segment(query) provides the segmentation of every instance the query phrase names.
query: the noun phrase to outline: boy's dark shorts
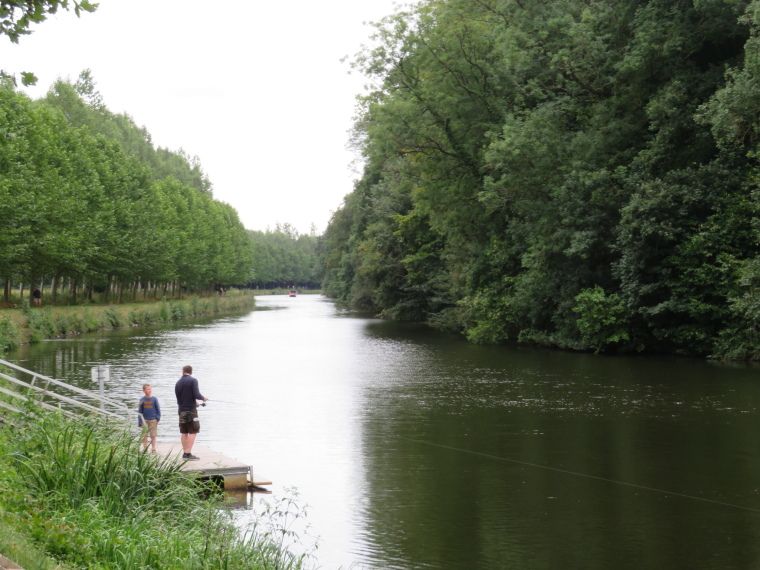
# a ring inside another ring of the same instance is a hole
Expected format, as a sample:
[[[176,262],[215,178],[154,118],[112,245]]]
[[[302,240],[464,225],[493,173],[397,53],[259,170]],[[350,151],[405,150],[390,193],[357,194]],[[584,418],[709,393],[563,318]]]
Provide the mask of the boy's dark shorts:
[[[198,418],[197,410],[193,410],[189,411],[179,411],[179,429],[181,434],[197,434],[200,430],[200,423],[197,418]],[[193,421],[186,421],[190,419]]]

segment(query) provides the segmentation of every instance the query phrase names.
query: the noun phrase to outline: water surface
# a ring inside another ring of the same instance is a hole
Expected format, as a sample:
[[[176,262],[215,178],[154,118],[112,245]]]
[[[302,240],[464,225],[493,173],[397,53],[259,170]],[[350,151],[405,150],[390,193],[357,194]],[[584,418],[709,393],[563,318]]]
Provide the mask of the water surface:
[[[323,568],[474,569],[637,568],[760,568],[760,480],[759,369],[672,358],[619,358],[519,348],[475,346],[417,325],[393,323],[344,313],[324,297],[257,297],[259,310],[246,314],[163,327],[132,329],[46,342],[16,351],[10,359],[44,374],[90,387],[90,366],[111,364],[110,395],[137,404],[143,382],[151,382],[167,419],[161,424],[160,439],[177,440],[173,388],[184,364],[192,364],[203,394],[212,400],[200,413],[202,429],[197,441],[252,465],[255,471],[274,481],[273,495],[256,501],[275,501],[293,487],[309,507],[310,530],[322,538],[316,555]]]

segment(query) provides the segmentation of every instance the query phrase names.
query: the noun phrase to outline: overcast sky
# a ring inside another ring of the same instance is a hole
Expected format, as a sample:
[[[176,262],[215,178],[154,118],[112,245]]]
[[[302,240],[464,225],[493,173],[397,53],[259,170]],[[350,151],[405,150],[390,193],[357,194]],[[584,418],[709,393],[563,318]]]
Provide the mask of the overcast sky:
[[[154,144],[198,156],[214,187],[214,197],[235,207],[247,229],[263,230],[278,223],[290,223],[301,233],[308,233],[313,223],[322,234],[330,217],[351,190],[356,176],[349,166],[355,156],[345,148],[354,113],[355,97],[365,82],[364,78],[348,74],[349,64],[339,62],[344,55],[353,56],[368,39],[372,29],[362,22],[379,20],[394,11],[393,0],[293,0],[289,1],[233,0],[218,3],[196,0],[101,0],[97,12],[76,17],[73,13],[63,13],[33,27],[33,35],[22,37],[18,46],[0,37],[0,67],[9,73],[34,72],[39,79],[38,87],[24,90],[35,99],[43,95],[57,77],[75,79],[83,69],[89,68],[109,110],[126,113],[152,134]]]

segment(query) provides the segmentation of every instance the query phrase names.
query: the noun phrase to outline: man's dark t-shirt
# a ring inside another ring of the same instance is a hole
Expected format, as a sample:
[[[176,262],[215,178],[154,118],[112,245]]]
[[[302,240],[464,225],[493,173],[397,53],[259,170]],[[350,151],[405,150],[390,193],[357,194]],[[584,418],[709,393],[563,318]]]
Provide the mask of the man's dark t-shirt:
[[[175,386],[175,393],[177,400],[179,411],[187,411],[196,409],[196,400],[204,400],[204,396],[199,391],[198,380],[191,376],[186,374],[179,379]]]

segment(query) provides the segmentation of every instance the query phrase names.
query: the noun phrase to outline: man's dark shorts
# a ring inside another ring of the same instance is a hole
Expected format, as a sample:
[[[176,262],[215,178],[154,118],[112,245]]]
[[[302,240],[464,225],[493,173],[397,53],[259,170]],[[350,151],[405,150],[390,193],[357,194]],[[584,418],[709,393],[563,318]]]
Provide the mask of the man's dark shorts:
[[[198,418],[197,410],[193,410],[189,411],[179,411],[179,429],[181,434],[197,434],[200,430],[200,423],[197,418]],[[193,421],[186,421],[191,420]]]

